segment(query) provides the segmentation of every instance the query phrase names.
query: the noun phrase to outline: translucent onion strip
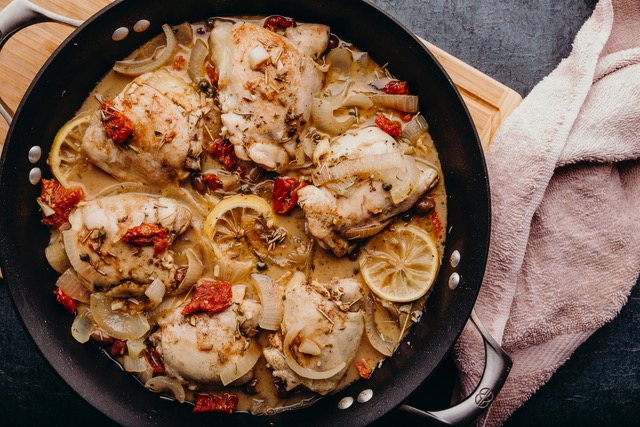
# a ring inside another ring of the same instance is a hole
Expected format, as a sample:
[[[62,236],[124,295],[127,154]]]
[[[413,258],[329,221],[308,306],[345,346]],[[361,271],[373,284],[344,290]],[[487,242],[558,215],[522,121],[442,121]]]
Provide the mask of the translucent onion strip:
[[[201,39],[197,39],[195,43],[194,47],[191,52],[188,64],[188,74],[194,84],[198,84],[204,77],[204,64],[207,54],[208,56],[209,49],[205,42]]]
[[[154,392],[160,393],[163,392],[170,392],[175,398],[178,402],[183,403],[185,400],[186,394],[185,396],[184,388],[181,383],[177,380],[166,376],[157,376],[150,379],[145,383],[145,387]]]
[[[91,313],[90,309],[86,306],[79,306],[78,309],[78,313],[71,327],[71,334],[75,340],[81,343],[86,343],[90,339],[91,333],[95,325],[91,319]]]
[[[364,316],[365,322],[365,328],[369,342],[377,351],[386,356],[392,356],[395,346],[393,342],[388,341],[383,338],[377,329],[374,316],[375,312],[374,307],[374,300],[370,293],[365,298],[364,306],[365,310]]]
[[[253,368],[262,354],[262,349],[256,340],[251,340],[251,343],[245,353],[237,362],[225,367],[220,374],[220,378],[224,386],[226,386],[239,378],[243,376]]]
[[[199,279],[202,275],[203,270],[204,266],[200,259],[192,248],[187,248],[185,252],[188,262],[188,267],[183,280],[178,287],[174,292],[174,294],[179,294],[188,291]]]
[[[341,107],[342,103],[338,104],[329,99],[324,99],[314,98],[312,106],[312,117],[318,129],[333,135],[341,134],[348,130],[356,121],[356,118],[351,116],[341,121],[334,116],[335,109]]]
[[[59,288],[67,295],[75,300],[85,303],[90,303],[90,292],[85,287],[81,281],[77,276],[73,269],[69,268],[57,279],[56,286]]]
[[[129,357],[135,359],[141,357],[146,349],[146,346],[143,339],[128,339],[127,342],[127,353]]]
[[[213,261],[213,271],[216,278],[232,283],[236,283],[247,275],[251,270],[253,266],[250,261],[242,261],[222,259]]]
[[[284,309],[283,298],[283,293],[281,287],[272,279],[265,275],[255,273],[250,275],[257,287],[257,288],[263,311],[259,326],[263,329],[274,331],[278,330],[282,321]]]
[[[370,96],[370,100],[375,104],[384,107],[392,108],[401,111],[409,113],[418,113],[418,97],[414,95],[388,94],[377,94]]]
[[[377,154],[351,159],[346,159],[336,164],[330,165],[323,165],[313,173],[312,177],[315,185],[321,185],[329,182],[339,180],[351,176],[372,173],[387,169],[398,169],[402,167],[404,163],[404,159],[402,154],[397,152],[388,152],[390,153]]]
[[[173,54],[177,46],[177,40],[171,28],[168,24],[164,24],[162,28],[166,37],[167,42],[166,46],[162,52],[157,58],[142,62],[137,62],[119,61],[115,63],[113,70],[119,73],[132,76],[136,76],[144,73],[150,71],[157,69],[169,60]]]
[[[145,357],[141,357],[133,358],[127,355],[123,355],[123,366],[125,371],[130,372],[143,372],[147,370],[147,361]]]
[[[346,364],[343,360],[335,367],[331,369],[323,371],[318,371],[307,368],[299,364],[293,355],[291,349],[291,345],[294,339],[299,335],[300,331],[304,328],[305,324],[298,324],[287,332],[284,342],[284,354],[287,365],[297,374],[302,377],[317,380],[330,378],[342,371],[345,368]]]
[[[372,236],[378,233],[384,229],[390,222],[386,220],[386,222],[370,224],[351,229],[346,231],[345,235],[348,240],[356,239],[360,239]]]
[[[164,297],[166,290],[166,288],[162,281],[158,279],[154,279],[147,289],[144,292],[154,306],[158,305]]]
[[[422,134],[427,131],[429,127],[427,122],[425,118],[420,114],[416,114],[411,120],[404,128],[399,138],[407,140],[411,144],[415,143]]]
[[[79,244],[76,240],[74,231],[70,230],[62,231],[65,250],[72,266],[78,275],[88,281],[90,285],[99,284],[107,284],[103,277],[93,266],[90,262],[87,262],[80,259],[80,253],[78,248]]]
[[[143,313],[132,313],[121,311],[115,311],[111,309],[112,298],[100,293],[95,293],[91,295],[91,310],[97,325],[103,329],[110,335],[120,340],[135,339],[141,338],[149,331],[150,327],[146,317]]]
[[[57,233],[45,250],[45,255],[51,267],[58,273],[62,273],[69,268],[71,264],[63,246],[61,240],[58,236],[58,232],[54,232]]]

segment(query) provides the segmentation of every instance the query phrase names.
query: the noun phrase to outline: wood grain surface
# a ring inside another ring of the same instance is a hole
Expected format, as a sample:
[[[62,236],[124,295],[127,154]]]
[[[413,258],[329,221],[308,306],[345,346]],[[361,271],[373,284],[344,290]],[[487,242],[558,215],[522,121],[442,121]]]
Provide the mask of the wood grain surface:
[[[521,97],[518,93],[437,47],[423,40],[425,44],[439,60],[447,71],[458,88],[464,99],[475,123],[483,146],[486,149],[500,124],[520,103]],[[58,45],[74,30],[70,26],[54,23],[42,23],[24,29],[9,40],[0,53],[0,96],[11,109],[15,110],[34,76]],[[52,11],[75,19],[84,20],[111,2],[110,0],[31,0],[36,4]],[[4,120],[0,119],[0,148],[4,142],[8,128]],[[11,1],[0,0],[0,8],[4,8]]]

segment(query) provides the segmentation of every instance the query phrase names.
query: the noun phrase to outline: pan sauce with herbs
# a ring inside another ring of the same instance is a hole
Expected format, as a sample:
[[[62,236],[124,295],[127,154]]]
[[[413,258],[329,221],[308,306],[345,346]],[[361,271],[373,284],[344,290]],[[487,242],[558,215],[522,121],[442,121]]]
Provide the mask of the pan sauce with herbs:
[[[355,47],[335,37],[325,25],[300,23],[281,17],[215,20],[169,28],[114,67],[84,103],[80,114],[58,132],[48,160],[55,180],[43,180],[39,204],[53,235],[45,256],[60,275],[56,298],[76,316],[71,333],[80,342],[95,341],[152,390],[178,400],[196,402],[194,411],[246,411],[262,414],[309,404],[320,396],[341,389],[360,377],[368,378],[385,357],[391,356],[411,325],[418,320],[439,266],[445,237],[446,200],[438,156],[410,88]]]

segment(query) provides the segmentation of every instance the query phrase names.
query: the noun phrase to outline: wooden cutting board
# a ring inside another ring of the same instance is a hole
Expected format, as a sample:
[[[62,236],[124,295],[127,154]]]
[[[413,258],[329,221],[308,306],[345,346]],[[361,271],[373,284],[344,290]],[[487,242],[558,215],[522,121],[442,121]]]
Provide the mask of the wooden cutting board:
[[[422,40],[442,64],[458,88],[464,99],[471,114],[484,148],[487,148],[493,136],[503,120],[518,106],[522,99],[518,93],[426,41]],[[74,30],[70,27],[54,23],[42,23],[23,30],[9,40],[0,53],[0,96],[12,110],[16,109],[28,86],[46,60],[63,40]],[[56,13],[80,20],[86,19],[111,2],[110,0],[30,0],[34,3]],[[0,149],[4,141],[8,128],[7,124],[0,117]],[[4,8],[11,0],[0,0],[0,8]]]

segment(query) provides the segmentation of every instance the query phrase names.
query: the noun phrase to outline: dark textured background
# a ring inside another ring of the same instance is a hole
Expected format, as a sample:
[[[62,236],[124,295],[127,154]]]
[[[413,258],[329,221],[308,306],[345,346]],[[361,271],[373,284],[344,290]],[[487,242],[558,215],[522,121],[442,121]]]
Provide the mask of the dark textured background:
[[[552,71],[563,57],[569,54],[573,37],[596,5],[595,0],[431,0],[373,0],[381,7],[417,34],[526,96],[537,82]],[[637,409],[640,398],[640,288],[635,286],[628,303],[616,319],[595,333],[552,378],[549,382],[508,421],[507,425],[578,425],[623,426],[640,425],[640,413]],[[108,425],[112,423],[74,394],[45,363],[23,329],[12,308],[5,285],[0,282],[0,425]],[[437,409],[445,407],[452,388],[454,369],[449,359],[407,402],[423,409]],[[421,420],[407,414],[392,412],[377,424],[384,425],[401,421],[409,425],[422,424]]]

